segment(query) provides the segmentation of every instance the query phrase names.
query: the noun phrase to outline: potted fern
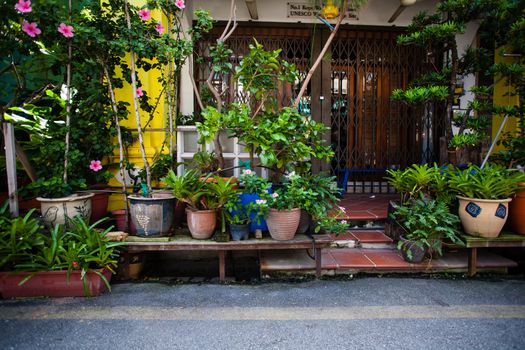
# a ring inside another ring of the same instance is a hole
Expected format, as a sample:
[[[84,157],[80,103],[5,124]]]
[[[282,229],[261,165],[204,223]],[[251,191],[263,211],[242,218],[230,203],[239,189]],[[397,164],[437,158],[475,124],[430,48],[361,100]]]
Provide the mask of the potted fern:
[[[408,204],[400,205],[395,212],[395,216],[403,231],[397,246],[406,262],[420,263],[429,253],[431,257],[433,254],[442,255],[443,241],[446,239],[455,244],[463,245],[457,227],[459,223],[459,219],[457,215],[450,213],[447,205],[443,202],[432,199],[426,199],[422,196],[418,199],[413,200]]]
[[[508,203],[512,200],[511,196],[517,192],[520,188],[519,184],[525,180],[525,174],[521,172],[510,170],[498,165],[488,164],[483,168],[473,165],[463,170],[452,168],[448,169],[449,184],[450,188],[455,191],[459,200],[459,215],[465,231],[468,234],[481,237],[491,238],[499,235],[508,217]]]

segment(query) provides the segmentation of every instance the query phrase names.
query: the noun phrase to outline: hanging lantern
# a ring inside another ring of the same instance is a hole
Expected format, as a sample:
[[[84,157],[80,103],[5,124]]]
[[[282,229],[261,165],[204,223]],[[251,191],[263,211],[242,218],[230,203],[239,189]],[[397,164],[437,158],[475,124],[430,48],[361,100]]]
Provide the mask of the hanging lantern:
[[[325,5],[322,9],[320,13],[322,17],[328,20],[336,18],[339,14],[339,10],[338,6],[334,5],[333,1],[331,0],[327,0]]]

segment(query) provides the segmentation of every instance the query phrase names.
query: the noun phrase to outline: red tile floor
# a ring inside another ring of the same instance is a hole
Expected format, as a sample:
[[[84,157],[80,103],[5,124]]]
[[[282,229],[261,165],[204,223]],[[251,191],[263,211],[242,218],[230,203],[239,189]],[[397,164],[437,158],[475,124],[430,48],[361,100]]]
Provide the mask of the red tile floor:
[[[448,252],[442,257],[437,258],[418,264],[412,264],[404,261],[391,238],[387,237],[382,230],[351,229],[344,234],[334,237],[336,248],[324,249],[322,256],[322,267],[325,273],[370,272],[380,273],[385,272],[443,272],[447,271],[466,272],[468,263],[466,250],[461,250]],[[338,204],[346,209],[346,216],[339,218],[349,220],[384,220],[387,216],[388,202],[393,199],[398,199],[398,195],[382,194],[346,194]],[[261,272],[266,273],[281,271],[314,271],[315,264],[305,251],[263,251],[260,256]],[[478,268],[494,271],[505,272],[507,268],[516,266],[515,262],[487,251],[480,250],[478,257]],[[337,244],[337,242],[344,242],[344,244]]]
[[[383,220],[387,218],[387,210],[389,201],[392,200],[399,199],[399,194],[345,194],[338,204],[339,206],[344,207],[346,211],[346,215],[341,215],[339,218],[349,220]]]

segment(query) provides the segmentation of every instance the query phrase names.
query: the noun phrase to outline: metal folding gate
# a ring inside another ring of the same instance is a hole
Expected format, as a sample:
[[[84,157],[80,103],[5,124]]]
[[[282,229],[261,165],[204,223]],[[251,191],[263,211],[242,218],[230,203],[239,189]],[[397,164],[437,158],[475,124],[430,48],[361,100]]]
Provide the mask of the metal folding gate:
[[[406,88],[408,83],[425,72],[427,60],[423,51],[414,47],[396,45],[396,41],[399,31],[342,29],[334,40],[325,60],[312,80],[302,103],[302,111],[317,120],[321,120],[330,127],[330,132],[325,136],[334,149],[335,155],[327,168],[333,175],[346,168],[350,174],[349,183],[353,192],[387,192],[391,190],[381,181],[388,168],[403,168],[413,163],[430,162],[436,158],[437,136],[436,127],[438,120],[430,105],[425,108],[410,108],[402,103],[391,101],[391,91],[396,88]],[[282,49],[280,57],[296,64],[303,79],[329,33],[305,27],[291,27],[241,26],[228,40],[228,45],[232,50],[231,62],[236,65],[248,51],[254,37],[268,50]],[[206,59],[206,49],[215,42],[216,33],[197,49],[205,59],[196,69],[198,80],[205,80],[209,73],[209,63]],[[289,105],[298,87],[290,92],[278,91],[282,106]],[[236,90],[224,91],[225,101],[230,102],[236,99]],[[218,77],[213,82],[220,88],[224,80],[232,77]],[[319,116],[324,110],[328,116]]]

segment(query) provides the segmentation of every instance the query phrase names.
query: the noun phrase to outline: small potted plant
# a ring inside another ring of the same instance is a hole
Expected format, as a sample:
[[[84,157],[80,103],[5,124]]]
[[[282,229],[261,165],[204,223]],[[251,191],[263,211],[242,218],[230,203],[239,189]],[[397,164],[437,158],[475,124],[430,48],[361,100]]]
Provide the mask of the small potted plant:
[[[403,231],[397,246],[401,252],[404,259],[408,262],[420,263],[429,252],[431,256],[435,253],[440,256],[442,255],[443,240],[446,239],[456,244],[461,245],[463,244],[458,231],[459,218],[450,212],[446,204],[443,202],[432,199],[427,199],[422,196],[420,198],[412,201],[404,205],[400,205],[395,212],[394,216],[401,227]]]
[[[456,193],[459,200],[459,213],[465,232],[470,235],[488,238],[497,237],[500,233],[508,217],[508,203],[512,200],[511,196],[519,190],[519,184],[525,180],[525,174],[515,170],[510,170],[498,165],[487,164],[483,168],[473,165],[463,170],[459,170],[451,167],[447,172],[449,179],[449,186]]]
[[[255,203],[261,200],[261,194],[266,193],[271,193],[271,184],[265,179],[257,175],[253,169],[244,169],[239,177],[239,181],[242,186],[242,192],[240,196],[240,199],[243,205],[247,205],[250,203]],[[250,232],[255,232],[256,230],[267,231],[268,227],[266,221],[263,217],[258,220],[254,220],[257,212],[253,211],[249,214],[251,219],[249,225]]]
[[[236,197],[226,203],[225,207],[227,216],[226,217],[229,224],[230,232],[233,240],[237,241],[249,238],[249,224],[252,220],[258,224],[265,213],[264,203],[265,205],[267,200],[259,199],[255,202],[251,202],[243,204],[240,197]]]
[[[297,230],[301,216],[300,205],[306,193],[300,183],[298,175],[291,175],[283,181],[283,183],[272,193],[263,193],[262,199],[267,200],[268,209],[267,220],[268,227],[271,237],[276,240],[289,240],[293,239]]]

